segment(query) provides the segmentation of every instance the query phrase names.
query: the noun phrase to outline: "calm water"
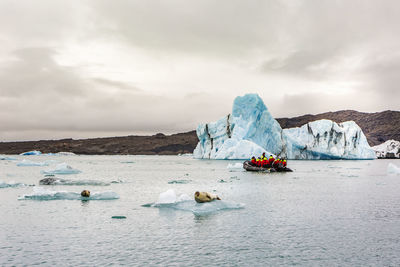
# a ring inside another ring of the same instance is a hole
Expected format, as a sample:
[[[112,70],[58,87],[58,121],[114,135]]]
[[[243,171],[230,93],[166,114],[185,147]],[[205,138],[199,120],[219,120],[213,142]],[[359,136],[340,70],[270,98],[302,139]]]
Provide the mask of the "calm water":
[[[42,265],[47,266],[83,265],[176,266],[265,266],[269,265],[338,266],[400,266],[400,175],[388,176],[386,170],[389,161],[400,166],[400,161],[392,160],[358,161],[290,161],[288,166],[294,169],[293,173],[258,174],[244,172],[239,169],[228,169],[226,165],[237,163],[241,161],[217,161],[197,160],[184,156],[15,156],[18,160],[0,160],[0,180],[10,185],[12,181],[36,186],[16,186],[0,189],[0,266]],[[76,181],[85,181],[81,185],[38,186],[38,182],[45,176],[39,171],[55,169],[56,162],[50,162],[50,166],[20,167],[15,166],[22,158],[42,162],[51,160],[67,163],[83,173],[72,175],[56,175],[56,177]],[[168,205],[155,207],[149,204],[157,201],[161,193],[173,188],[177,195],[186,194],[191,197],[196,190],[213,192],[222,198],[222,202],[206,207],[188,200],[184,206]],[[102,198],[96,200],[82,201],[77,193],[84,189],[88,189]],[[67,191],[59,194],[59,200],[50,200],[55,191]],[[24,195],[37,195],[38,199],[24,199]],[[84,184],[89,180],[96,180],[98,185],[88,185]],[[48,200],[39,200],[47,192],[51,192]],[[126,219],[112,219],[111,216],[126,216]],[[207,207],[204,215],[195,212]],[[233,209],[217,210],[223,207],[242,207]],[[107,199],[110,194],[120,199]]]

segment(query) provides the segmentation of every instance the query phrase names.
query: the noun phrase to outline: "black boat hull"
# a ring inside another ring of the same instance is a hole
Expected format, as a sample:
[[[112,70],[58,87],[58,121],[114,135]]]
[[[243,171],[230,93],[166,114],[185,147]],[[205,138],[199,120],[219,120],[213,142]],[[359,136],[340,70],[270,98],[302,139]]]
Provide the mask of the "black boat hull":
[[[268,172],[266,173],[275,172],[292,172],[292,170],[291,169],[286,167],[280,168],[268,168],[260,167],[252,165],[250,161],[246,161],[243,163],[243,167],[246,171],[257,172]]]

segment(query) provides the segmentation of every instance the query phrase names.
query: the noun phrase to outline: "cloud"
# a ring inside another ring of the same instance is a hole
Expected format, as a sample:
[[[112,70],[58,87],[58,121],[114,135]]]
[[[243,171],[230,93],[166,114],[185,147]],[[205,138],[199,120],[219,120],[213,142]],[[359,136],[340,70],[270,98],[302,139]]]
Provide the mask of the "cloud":
[[[2,126],[1,139],[17,138],[85,136],[165,132],[170,133],[194,129],[199,122],[213,121],[230,112],[234,97],[249,92],[259,93],[275,116],[279,117],[348,109],[373,112],[386,109],[398,109],[399,90],[400,40],[398,33],[400,2],[394,1],[266,1],[257,0],[241,1],[189,1],[184,0],[126,1],[85,0],[80,2],[58,1],[22,2],[5,0],[0,3],[0,122]]]

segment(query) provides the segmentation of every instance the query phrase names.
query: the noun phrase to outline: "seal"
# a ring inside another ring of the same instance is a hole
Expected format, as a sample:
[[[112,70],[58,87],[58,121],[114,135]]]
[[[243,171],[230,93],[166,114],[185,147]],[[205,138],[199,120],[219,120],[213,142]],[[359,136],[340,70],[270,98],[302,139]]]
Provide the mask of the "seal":
[[[84,197],[90,197],[90,191],[88,190],[84,190],[81,192],[81,196]]]
[[[214,195],[207,192],[202,192],[196,191],[194,195],[195,201],[199,203],[210,202],[214,200],[222,200],[216,195]]]
[[[47,178],[41,179],[39,182],[39,184],[44,185],[52,185],[56,184],[59,180],[60,179],[49,177]]]

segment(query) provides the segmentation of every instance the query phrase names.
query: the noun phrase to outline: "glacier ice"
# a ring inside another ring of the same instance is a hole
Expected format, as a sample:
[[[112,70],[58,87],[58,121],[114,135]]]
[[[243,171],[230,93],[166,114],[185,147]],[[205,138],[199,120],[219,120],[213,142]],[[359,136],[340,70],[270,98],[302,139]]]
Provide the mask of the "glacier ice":
[[[387,141],[379,145],[372,147],[374,150],[378,158],[400,158],[400,141],[390,140]]]
[[[320,120],[316,121],[310,122],[300,127],[285,129],[283,131],[283,136],[285,144],[285,150],[283,151],[287,158],[292,159],[371,159],[375,158],[375,153],[368,144],[367,140],[360,127],[354,121],[349,121],[337,124],[337,123],[330,120]]]
[[[271,115],[264,104],[261,98],[256,94],[249,94],[235,99],[232,111],[232,115],[228,115],[215,122],[199,125],[196,130],[199,139],[199,143],[193,153],[194,158],[227,159],[247,159],[254,155],[261,155],[264,151],[268,154],[278,154],[282,149],[282,141],[281,134],[282,130],[279,124]]]
[[[55,166],[57,167],[53,170],[42,171],[43,174],[49,175],[53,175],[60,174],[58,175],[76,174],[81,173],[81,171],[76,169],[74,169],[70,166],[65,163],[61,163]]]
[[[260,97],[256,94],[247,94],[235,99],[233,104],[232,113],[215,122],[204,124],[199,124],[196,130],[199,141],[193,153],[194,158],[219,159],[248,159],[254,156],[260,156],[264,151],[267,155],[271,155],[292,159],[376,159],[375,153],[370,147],[360,127],[353,121],[344,122],[338,124],[329,120],[322,120],[311,122],[299,127],[282,130],[279,124],[271,115]]]

